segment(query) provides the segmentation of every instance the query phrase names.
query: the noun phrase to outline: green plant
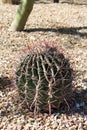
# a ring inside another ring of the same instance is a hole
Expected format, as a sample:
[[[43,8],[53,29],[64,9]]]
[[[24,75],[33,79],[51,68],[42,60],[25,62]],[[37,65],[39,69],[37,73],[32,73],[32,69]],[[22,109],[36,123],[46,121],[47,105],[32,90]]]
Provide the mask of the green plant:
[[[59,52],[56,48],[50,47],[49,47],[44,50],[45,51],[38,52],[38,51],[31,53],[28,54],[21,62],[16,72],[16,83],[18,87],[20,98],[21,100],[25,101],[30,110],[32,110],[35,112],[33,113],[38,113],[40,111],[49,111],[50,115],[53,109],[57,109],[59,108],[61,103],[64,101],[68,104],[68,99],[71,97],[72,93],[72,70],[70,66],[69,61],[65,58],[63,54]]]

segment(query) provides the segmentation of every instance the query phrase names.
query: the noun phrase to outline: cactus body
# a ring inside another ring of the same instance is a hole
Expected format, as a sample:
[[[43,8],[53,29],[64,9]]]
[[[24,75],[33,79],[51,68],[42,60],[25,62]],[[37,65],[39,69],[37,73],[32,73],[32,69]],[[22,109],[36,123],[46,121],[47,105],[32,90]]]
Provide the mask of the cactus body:
[[[70,67],[70,65],[67,59],[66,60],[63,54],[58,52],[55,48],[50,48],[40,53],[38,52],[30,54],[27,55],[21,62],[17,70],[16,75],[16,81],[21,99],[25,101],[30,109],[30,110],[34,110],[35,113],[43,110],[45,111],[49,111],[50,115],[52,111],[52,109],[58,109],[63,101],[71,96],[72,90],[72,70]]]

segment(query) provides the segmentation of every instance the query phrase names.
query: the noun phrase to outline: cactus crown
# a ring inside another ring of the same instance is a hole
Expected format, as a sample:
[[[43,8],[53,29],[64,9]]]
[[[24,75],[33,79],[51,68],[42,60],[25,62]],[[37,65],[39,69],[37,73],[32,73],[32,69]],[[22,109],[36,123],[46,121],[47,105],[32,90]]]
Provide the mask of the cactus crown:
[[[16,81],[21,99],[25,101],[30,110],[33,110],[35,114],[36,113],[43,110],[45,111],[49,111],[50,115],[53,109],[58,109],[63,101],[68,99],[71,95],[72,91],[72,70],[70,67],[69,61],[66,59],[65,58],[63,54],[58,52],[56,48],[48,47],[50,48],[45,49],[45,51],[39,52],[34,52],[30,54],[30,53],[23,59],[18,67],[16,74]]]

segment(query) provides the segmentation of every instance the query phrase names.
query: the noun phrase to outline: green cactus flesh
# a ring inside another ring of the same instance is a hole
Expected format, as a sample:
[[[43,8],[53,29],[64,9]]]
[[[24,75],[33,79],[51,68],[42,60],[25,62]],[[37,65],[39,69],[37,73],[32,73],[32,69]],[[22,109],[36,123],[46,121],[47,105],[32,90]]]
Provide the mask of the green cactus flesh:
[[[65,99],[71,95],[70,93],[72,92],[72,70],[70,67],[70,65],[67,59],[65,59],[64,55],[56,50],[55,50],[52,48],[51,48],[39,53],[40,52],[29,54],[23,59],[18,67],[16,74],[16,83],[18,87],[20,98],[25,101],[30,109],[31,111],[33,108],[34,112],[38,112],[44,110],[48,110],[50,114],[53,108],[59,108],[60,105],[64,100]]]

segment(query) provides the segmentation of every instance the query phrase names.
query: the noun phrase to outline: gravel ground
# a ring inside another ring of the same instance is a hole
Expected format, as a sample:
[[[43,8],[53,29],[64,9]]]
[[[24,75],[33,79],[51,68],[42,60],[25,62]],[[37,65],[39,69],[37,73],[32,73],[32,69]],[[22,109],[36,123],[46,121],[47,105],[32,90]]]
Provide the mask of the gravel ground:
[[[39,3],[34,5],[34,7],[25,27],[25,30],[21,32],[10,32],[9,29],[15,15],[16,11],[18,7],[17,5],[1,4],[0,5],[0,129],[3,130],[87,130],[87,7],[86,5],[62,3],[56,4],[51,3],[53,2],[49,2],[49,4]],[[22,107],[20,102],[18,93],[17,88],[14,81],[15,73],[16,68],[20,60],[20,58],[27,51],[29,47],[34,48],[32,47],[37,45],[37,48],[47,42],[51,44],[55,44],[58,48],[60,46],[63,48],[65,56],[68,57],[69,55],[71,64],[76,74],[76,76],[74,80],[74,85],[76,89],[76,103],[75,105],[69,114],[62,112],[61,114],[59,111],[49,116],[47,113],[42,114],[38,114],[40,115],[34,117],[33,113]]]

